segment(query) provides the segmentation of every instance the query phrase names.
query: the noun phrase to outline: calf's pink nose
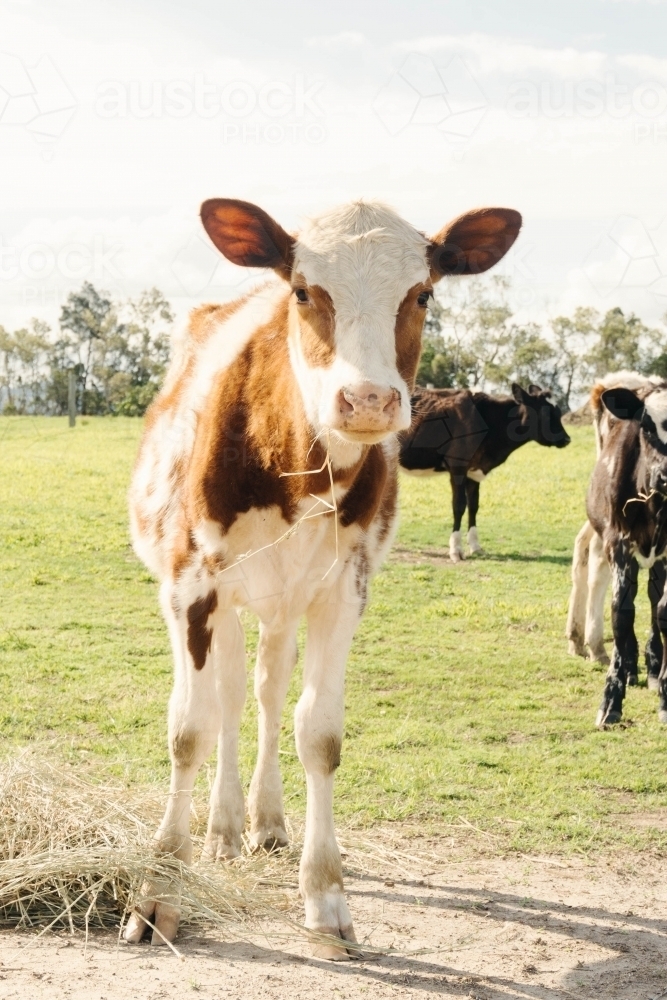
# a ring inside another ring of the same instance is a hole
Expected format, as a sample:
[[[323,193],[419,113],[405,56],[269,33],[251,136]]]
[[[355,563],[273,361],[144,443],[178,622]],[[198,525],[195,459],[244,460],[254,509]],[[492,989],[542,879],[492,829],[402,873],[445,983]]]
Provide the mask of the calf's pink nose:
[[[400,392],[393,387],[381,386],[370,383],[363,383],[359,385],[343,387],[339,394],[340,413],[348,415],[357,414],[379,415],[391,416],[394,410],[400,403]]]

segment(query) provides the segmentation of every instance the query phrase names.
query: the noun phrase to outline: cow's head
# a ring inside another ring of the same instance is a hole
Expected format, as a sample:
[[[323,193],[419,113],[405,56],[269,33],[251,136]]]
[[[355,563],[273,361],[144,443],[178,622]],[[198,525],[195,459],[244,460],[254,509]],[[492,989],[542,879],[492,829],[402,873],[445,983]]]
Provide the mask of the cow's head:
[[[635,421],[639,424],[640,434],[640,444],[645,460],[648,487],[667,495],[667,385],[663,383],[642,398],[632,390],[622,387],[611,388],[602,393],[601,400],[606,409],[619,420]]]
[[[570,443],[571,439],[563,426],[560,408],[553,402],[551,390],[544,390],[538,385],[530,384],[526,392],[518,383],[512,383],[512,395],[519,406],[524,408],[516,432],[520,437],[522,433],[526,435],[525,440],[532,440],[544,446],[564,447]]]
[[[410,396],[420,355],[422,329],[434,283],[445,275],[478,274],[496,264],[513,244],[521,226],[521,215],[512,209],[483,208],[458,217],[430,240],[380,203],[354,202],[309,221],[297,237],[289,234],[260,208],[245,202],[217,198],[202,204],[202,222],[214,244],[230,261],[243,266],[272,268],[290,284],[290,355],[308,419],[318,435],[327,430],[339,440],[356,444],[374,443],[411,425]]]

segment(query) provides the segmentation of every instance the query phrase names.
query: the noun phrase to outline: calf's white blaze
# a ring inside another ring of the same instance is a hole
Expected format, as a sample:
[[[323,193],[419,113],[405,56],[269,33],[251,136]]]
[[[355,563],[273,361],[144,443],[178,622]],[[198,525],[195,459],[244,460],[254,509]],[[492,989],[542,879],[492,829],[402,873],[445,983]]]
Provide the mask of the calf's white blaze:
[[[657,390],[650,394],[646,400],[645,405],[646,412],[651,418],[655,424],[658,437],[663,443],[667,443],[667,390]]]

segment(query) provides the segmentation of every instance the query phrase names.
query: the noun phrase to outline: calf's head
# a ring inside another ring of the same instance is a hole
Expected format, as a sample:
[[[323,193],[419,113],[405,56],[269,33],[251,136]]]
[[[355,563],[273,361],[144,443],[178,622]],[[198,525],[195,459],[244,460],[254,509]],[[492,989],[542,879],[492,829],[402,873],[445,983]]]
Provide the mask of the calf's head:
[[[429,240],[387,207],[376,202],[353,202],[309,221],[297,236],[290,235],[260,208],[242,201],[215,198],[202,204],[202,223],[216,247],[231,261],[244,266],[272,268],[290,285],[289,326],[290,357],[308,418],[316,434],[326,431],[344,441],[357,444],[374,443],[411,425],[410,395],[420,355],[422,329],[433,284],[446,275],[482,273],[503,257],[518,235],[522,217],[514,210],[498,208],[479,209],[459,217]]]
[[[553,402],[551,392],[532,383],[526,392],[518,383],[512,383],[512,394],[519,407],[519,419],[509,426],[510,433],[514,433],[521,440],[532,440],[544,446],[566,447],[571,440],[563,425],[560,408]]]
[[[663,494],[667,494],[667,383],[658,386],[642,398],[632,390],[623,387],[611,388],[602,393],[601,400],[606,409],[619,420],[634,421],[639,424],[639,439],[646,480],[644,485]]]

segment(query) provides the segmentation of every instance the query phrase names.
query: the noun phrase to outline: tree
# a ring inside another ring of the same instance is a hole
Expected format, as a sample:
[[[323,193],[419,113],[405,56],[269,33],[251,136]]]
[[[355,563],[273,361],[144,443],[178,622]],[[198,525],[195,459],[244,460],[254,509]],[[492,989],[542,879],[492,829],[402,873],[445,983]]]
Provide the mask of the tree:
[[[586,359],[591,339],[596,333],[599,322],[599,314],[593,308],[577,307],[573,317],[558,316],[550,323],[555,343],[560,391],[559,402],[564,411],[571,409],[571,398],[573,393],[584,388],[586,384],[590,367]]]
[[[98,354],[117,353],[123,350],[122,328],[118,322],[116,310],[111,300],[101,293],[89,282],[84,282],[81,291],[70,294],[61,311],[60,322],[61,330],[68,331],[72,337],[71,345],[78,358],[78,374],[81,386],[81,413],[100,412],[99,387],[90,385],[94,361],[94,345],[97,341]],[[98,359],[97,376],[108,386],[108,366]]]
[[[602,376],[612,371],[627,369],[644,372],[651,367],[660,338],[660,333],[645,326],[643,322],[633,314],[626,317],[621,309],[617,307],[608,311],[596,328],[597,340],[587,355],[586,360],[594,377]]]

